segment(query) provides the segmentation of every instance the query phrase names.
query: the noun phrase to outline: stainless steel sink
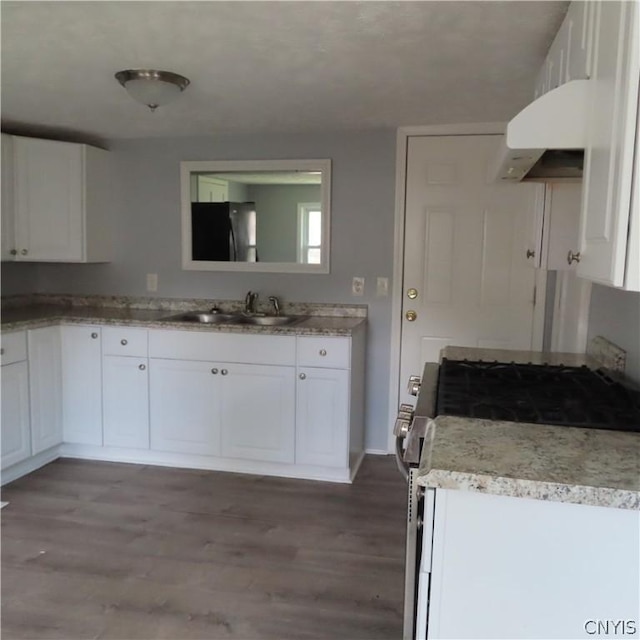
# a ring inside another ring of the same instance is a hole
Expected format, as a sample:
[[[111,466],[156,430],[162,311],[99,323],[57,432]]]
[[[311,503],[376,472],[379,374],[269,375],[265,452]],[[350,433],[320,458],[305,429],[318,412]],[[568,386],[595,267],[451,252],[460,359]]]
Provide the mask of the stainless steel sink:
[[[162,318],[164,320],[182,322],[191,322],[207,324],[231,324],[241,322],[242,315],[238,314],[213,313],[207,312],[187,312]]]
[[[305,318],[301,316],[259,316],[244,316],[241,321],[241,323],[263,326],[280,326],[292,324],[303,320]]]
[[[206,312],[187,312],[162,318],[162,320],[181,322],[191,322],[205,324],[242,324],[262,326],[283,326],[292,324],[304,320],[305,316],[276,316],[216,313]]]

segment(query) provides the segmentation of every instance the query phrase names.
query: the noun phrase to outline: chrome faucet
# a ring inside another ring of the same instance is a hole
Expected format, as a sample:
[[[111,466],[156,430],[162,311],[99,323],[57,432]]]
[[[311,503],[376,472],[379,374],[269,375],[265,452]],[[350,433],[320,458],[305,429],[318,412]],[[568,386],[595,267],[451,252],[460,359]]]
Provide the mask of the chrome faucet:
[[[245,314],[256,314],[256,304],[258,297],[258,293],[254,293],[250,291],[246,294],[245,301]]]
[[[280,302],[277,296],[270,296],[268,299],[270,303],[272,303],[276,317],[280,315]]]

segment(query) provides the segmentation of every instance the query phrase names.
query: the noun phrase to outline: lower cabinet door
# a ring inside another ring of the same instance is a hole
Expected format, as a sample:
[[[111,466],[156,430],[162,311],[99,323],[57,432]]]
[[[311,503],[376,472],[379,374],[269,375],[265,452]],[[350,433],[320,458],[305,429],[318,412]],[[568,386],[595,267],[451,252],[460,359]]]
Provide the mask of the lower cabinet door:
[[[1,468],[5,469],[29,457],[31,453],[29,409],[29,389],[28,368],[26,360],[1,367],[1,390],[2,394],[1,413]]]
[[[304,464],[337,467],[348,467],[349,452],[349,370],[311,368],[298,368],[297,395],[297,415],[295,459],[297,464]]]
[[[62,386],[60,326],[28,330],[29,389],[31,424],[31,438],[32,456],[52,447],[61,444],[63,440],[62,417]]]
[[[61,326],[62,354],[62,405],[64,442],[99,446],[103,445],[101,346],[101,327],[88,325],[72,326]]]
[[[149,359],[150,409],[150,446],[152,450],[208,455],[218,455],[220,451],[220,433],[219,366],[205,362],[157,359]]]
[[[222,439],[222,455],[226,457],[285,463],[294,463],[295,413],[295,367],[234,364],[224,364],[220,366]]]
[[[149,397],[148,364],[147,358],[120,356],[104,356],[103,361],[103,413],[104,445],[149,449]]]

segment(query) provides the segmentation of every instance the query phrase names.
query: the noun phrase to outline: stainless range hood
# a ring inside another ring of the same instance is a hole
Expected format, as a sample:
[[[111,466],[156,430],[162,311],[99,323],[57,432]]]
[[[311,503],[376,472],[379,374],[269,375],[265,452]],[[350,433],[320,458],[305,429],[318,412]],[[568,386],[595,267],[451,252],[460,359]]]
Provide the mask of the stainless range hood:
[[[501,146],[495,168],[495,180],[516,182],[524,180],[547,181],[581,179],[585,146],[589,80],[573,80],[547,92],[524,109],[509,122]]]

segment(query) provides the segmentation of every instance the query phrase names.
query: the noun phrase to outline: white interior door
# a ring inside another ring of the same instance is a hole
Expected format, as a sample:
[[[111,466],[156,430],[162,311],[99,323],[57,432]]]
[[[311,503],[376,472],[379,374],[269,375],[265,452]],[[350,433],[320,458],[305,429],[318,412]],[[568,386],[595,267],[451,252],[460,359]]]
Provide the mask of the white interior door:
[[[438,362],[441,348],[450,345],[492,348],[521,349],[541,348],[534,339],[535,272],[533,261],[527,258],[533,219],[539,219],[543,202],[541,184],[499,184],[494,182],[489,169],[495,156],[499,136],[473,136],[426,136],[409,138],[407,153],[401,355],[400,401],[405,400],[404,386],[410,374],[421,374],[424,362]]]

